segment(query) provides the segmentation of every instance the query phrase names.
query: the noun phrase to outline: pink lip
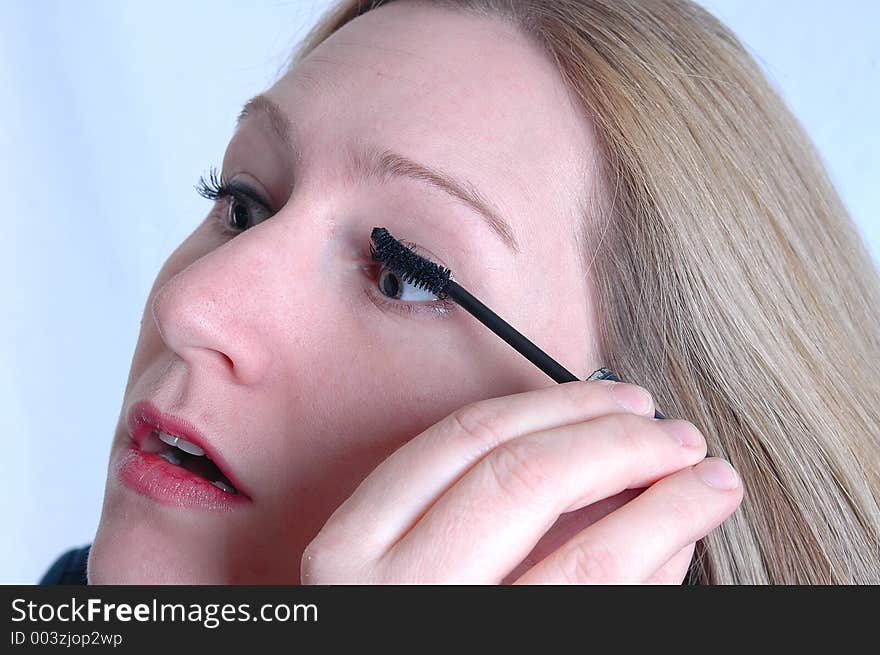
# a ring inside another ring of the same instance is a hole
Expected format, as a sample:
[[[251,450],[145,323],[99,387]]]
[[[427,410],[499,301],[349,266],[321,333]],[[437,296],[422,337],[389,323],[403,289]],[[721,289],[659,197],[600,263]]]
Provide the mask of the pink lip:
[[[225,462],[194,426],[184,420],[164,414],[148,401],[139,401],[130,408],[127,419],[129,432],[133,442],[120,455],[114,465],[117,475],[124,484],[133,490],[166,505],[219,510],[230,510],[252,501],[238,480],[231,474]],[[238,493],[234,494],[224,492],[205,479],[167,461],[156,453],[147,453],[140,448],[146,438],[154,430],[159,430],[182,438],[200,447],[230,481]]]

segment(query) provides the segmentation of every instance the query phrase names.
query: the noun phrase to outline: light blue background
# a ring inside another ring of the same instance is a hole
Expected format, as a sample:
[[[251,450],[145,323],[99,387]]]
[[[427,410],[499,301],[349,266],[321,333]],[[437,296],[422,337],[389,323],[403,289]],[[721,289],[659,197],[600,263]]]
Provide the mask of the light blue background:
[[[100,514],[109,444],[117,419],[146,296],[163,261],[203,218],[210,205],[192,190],[198,176],[220,161],[242,102],[270,85],[293,46],[327,3],[323,1],[235,2],[5,0],[0,3],[0,198],[7,226],[0,244],[1,304],[8,319],[0,322],[0,427],[3,433],[0,562],[0,583],[34,583],[62,550],[91,542]],[[877,106],[880,4],[871,2],[713,0],[704,4],[730,25],[756,56],[813,138],[875,259],[880,261]]]

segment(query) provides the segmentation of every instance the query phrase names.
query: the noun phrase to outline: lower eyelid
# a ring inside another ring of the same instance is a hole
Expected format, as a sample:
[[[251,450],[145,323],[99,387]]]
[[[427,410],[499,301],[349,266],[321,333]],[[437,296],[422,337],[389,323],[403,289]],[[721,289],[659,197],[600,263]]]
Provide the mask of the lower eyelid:
[[[446,318],[450,316],[452,309],[452,304],[449,300],[442,304],[442,301],[428,302],[421,303],[401,301],[396,302],[392,300],[383,298],[376,293],[364,288],[364,292],[373,304],[383,311],[389,310],[405,316],[422,315],[429,318],[433,317]]]

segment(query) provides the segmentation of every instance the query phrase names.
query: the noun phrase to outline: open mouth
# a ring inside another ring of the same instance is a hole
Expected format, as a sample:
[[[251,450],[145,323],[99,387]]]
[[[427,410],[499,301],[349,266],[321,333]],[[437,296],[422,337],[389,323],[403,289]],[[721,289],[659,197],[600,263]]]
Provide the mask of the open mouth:
[[[145,452],[155,453],[173,465],[178,466],[208,481],[226,493],[234,494],[238,493],[230,481],[206,454],[202,448],[179,437],[154,429],[143,441],[139,447]]]

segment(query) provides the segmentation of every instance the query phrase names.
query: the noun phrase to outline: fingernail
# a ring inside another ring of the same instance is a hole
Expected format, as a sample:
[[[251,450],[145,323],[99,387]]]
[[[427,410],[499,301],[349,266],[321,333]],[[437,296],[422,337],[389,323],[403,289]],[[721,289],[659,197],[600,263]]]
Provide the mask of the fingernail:
[[[703,440],[703,436],[693,424],[685,420],[675,419],[658,419],[656,423],[675,437],[683,447],[696,447],[702,444]]]
[[[629,411],[641,414],[645,414],[649,409],[651,401],[651,396],[646,390],[636,385],[625,383],[614,383],[611,388],[611,392],[612,396],[618,404]]]
[[[707,458],[702,462],[695,466],[694,470],[697,474],[707,485],[720,490],[731,490],[739,486],[740,482],[738,475],[730,464],[725,460],[718,458]]]

